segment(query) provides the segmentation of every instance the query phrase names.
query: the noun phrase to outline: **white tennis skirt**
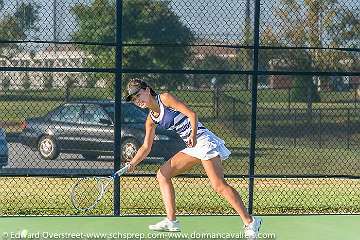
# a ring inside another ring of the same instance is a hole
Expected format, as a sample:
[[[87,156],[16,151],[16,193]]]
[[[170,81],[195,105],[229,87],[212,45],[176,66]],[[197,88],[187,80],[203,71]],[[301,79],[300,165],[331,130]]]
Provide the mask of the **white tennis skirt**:
[[[197,143],[195,147],[188,147],[180,151],[186,154],[197,158],[201,160],[208,160],[213,158],[219,156],[221,160],[224,160],[228,158],[231,153],[231,152],[226,148],[224,140],[221,139],[209,130],[206,130],[205,132],[200,135],[197,139]]]

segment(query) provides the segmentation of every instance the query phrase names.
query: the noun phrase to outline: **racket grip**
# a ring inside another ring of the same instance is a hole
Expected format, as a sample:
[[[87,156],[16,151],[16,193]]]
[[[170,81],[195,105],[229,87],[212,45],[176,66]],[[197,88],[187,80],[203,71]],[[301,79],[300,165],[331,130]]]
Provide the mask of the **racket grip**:
[[[123,167],[118,171],[112,174],[112,178],[114,178],[127,172],[127,171],[130,167],[131,165],[130,163],[126,163],[124,167]]]

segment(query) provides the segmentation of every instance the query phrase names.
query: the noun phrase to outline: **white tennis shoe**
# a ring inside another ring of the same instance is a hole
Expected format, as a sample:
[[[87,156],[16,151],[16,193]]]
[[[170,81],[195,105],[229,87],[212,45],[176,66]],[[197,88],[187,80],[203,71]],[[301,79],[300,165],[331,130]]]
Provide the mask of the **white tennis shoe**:
[[[249,224],[244,226],[244,232],[246,239],[250,240],[254,240],[258,238],[259,231],[262,223],[262,219],[257,217],[252,217],[253,221]]]
[[[180,230],[180,223],[178,220],[172,221],[171,221],[167,218],[166,218],[161,221],[153,225],[149,225],[149,229],[154,231],[158,231],[175,232],[179,232]]]

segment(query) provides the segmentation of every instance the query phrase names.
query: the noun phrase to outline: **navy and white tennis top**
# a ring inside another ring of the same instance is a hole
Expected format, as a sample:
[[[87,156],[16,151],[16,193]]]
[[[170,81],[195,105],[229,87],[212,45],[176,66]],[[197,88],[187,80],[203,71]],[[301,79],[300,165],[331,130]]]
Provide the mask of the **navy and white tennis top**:
[[[160,98],[160,95],[157,95],[156,98],[158,105],[159,103],[160,109],[160,113],[158,117],[155,117],[152,112],[151,110],[150,112],[150,116],[155,123],[159,125],[159,127],[168,130],[175,130],[184,141],[189,137],[192,130],[191,126],[190,119],[182,113],[176,110],[166,106],[163,104]],[[198,120],[197,135],[198,136],[199,136],[204,132],[207,130]]]

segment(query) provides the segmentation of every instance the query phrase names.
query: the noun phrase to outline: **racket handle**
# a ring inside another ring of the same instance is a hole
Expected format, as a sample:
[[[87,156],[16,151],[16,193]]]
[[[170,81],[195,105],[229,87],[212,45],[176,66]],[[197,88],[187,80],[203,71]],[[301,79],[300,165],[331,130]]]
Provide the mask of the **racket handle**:
[[[121,175],[127,172],[127,171],[130,167],[131,165],[130,163],[126,163],[124,167],[123,167],[112,175],[113,178],[117,176]]]

